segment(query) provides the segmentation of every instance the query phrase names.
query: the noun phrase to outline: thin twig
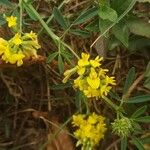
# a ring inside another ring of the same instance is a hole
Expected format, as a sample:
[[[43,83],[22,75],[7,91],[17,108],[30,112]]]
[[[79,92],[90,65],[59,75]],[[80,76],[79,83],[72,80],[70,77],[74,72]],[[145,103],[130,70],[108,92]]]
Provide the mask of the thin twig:
[[[106,150],[109,150],[121,141],[121,139],[118,139],[115,141],[106,148]]]

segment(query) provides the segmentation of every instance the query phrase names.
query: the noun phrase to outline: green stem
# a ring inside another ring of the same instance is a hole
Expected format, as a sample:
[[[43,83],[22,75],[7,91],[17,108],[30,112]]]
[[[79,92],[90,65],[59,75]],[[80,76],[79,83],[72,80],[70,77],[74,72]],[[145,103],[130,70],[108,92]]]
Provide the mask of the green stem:
[[[85,104],[86,108],[86,113],[87,115],[91,112],[90,111],[88,103],[88,100],[83,94],[83,100]]]
[[[113,108],[117,111],[119,110],[119,106],[118,106],[115,104],[108,98],[104,96],[103,97],[103,98],[105,101],[107,103]]]
[[[38,13],[31,4],[28,4],[27,6],[31,11],[37,18],[42,25],[43,27],[47,32],[53,40],[57,46],[59,46],[59,42],[60,43],[69,49],[76,58],[79,59],[79,57],[74,51],[71,47],[62,41],[60,39],[57,35],[52,32],[52,31],[40,16]]]
[[[19,0],[19,4],[20,12],[19,16],[20,14],[19,18],[20,16],[19,21],[19,32],[22,33],[22,17],[23,13],[22,0]]]
[[[42,25],[43,27],[54,41],[55,42],[59,41],[59,37],[52,32],[51,30],[43,20],[38,13],[31,4],[27,4],[29,5],[27,6],[37,18]]]

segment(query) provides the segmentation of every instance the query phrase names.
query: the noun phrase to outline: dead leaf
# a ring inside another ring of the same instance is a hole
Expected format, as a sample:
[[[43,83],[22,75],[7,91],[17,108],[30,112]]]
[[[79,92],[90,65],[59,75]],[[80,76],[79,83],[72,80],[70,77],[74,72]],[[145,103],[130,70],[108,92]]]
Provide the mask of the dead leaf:
[[[68,132],[68,131],[66,128],[64,129],[58,134],[54,140],[52,140],[52,142],[47,145],[47,150],[75,150],[71,137],[67,134]],[[49,133],[48,135],[48,139],[50,142],[53,137],[53,133],[54,134],[61,128],[61,124],[57,123],[59,122],[54,121],[54,123],[59,127],[53,126],[52,129],[52,133]]]

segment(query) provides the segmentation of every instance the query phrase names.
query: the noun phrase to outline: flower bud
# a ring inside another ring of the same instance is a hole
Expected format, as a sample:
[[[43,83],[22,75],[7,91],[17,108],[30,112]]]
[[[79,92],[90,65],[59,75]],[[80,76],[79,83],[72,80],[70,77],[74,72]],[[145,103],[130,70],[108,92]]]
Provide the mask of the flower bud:
[[[132,122],[129,118],[125,117],[124,117],[120,119],[115,119],[113,123],[112,124],[112,132],[116,134],[121,137],[126,137],[130,135],[133,130],[133,127]]]

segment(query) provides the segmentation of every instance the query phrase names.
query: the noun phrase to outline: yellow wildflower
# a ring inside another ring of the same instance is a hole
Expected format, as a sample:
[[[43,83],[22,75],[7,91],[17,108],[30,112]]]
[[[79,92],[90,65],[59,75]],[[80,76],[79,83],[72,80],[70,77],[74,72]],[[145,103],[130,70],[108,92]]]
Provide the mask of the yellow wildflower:
[[[6,52],[5,50],[3,57],[2,55],[2,59],[7,63],[10,62],[8,63],[13,64],[17,63],[17,66],[21,66],[23,63],[22,59],[26,56],[21,52],[15,53],[11,52],[7,47]]]
[[[6,49],[3,55],[2,54],[2,58],[7,64],[9,61],[10,56],[11,58],[11,53],[9,49],[7,47]]]
[[[95,68],[100,66],[101,65],[100,62],[101,60],[102,62],[103,58],[102,56],[100,59],[98,55],[95,59],[96,60],[90,60],[90,65]]]
[[[80,76],[84,74],[86,70],[86,68],[85,67],[81,67],[77,66],[78,71],[77,69],[78,76],[79,74]]]
[[[89,65],[89,61],[88,60],[90,56],[89,54],[83,53],[81,55],[82,58],[78,61],[78,66],[83,67]]]
[[[108,69],[104,69],[100,68],[98,74],[99,77],[101,77],[105,78],[106,72],[110,71]]]
[[[64,74],[65,78],[63,79],[63,83],[66,83],[70,77],[72,75],[77,71],[77,67],[75,67],[71,69],[65,71]]]
[[[100,96],[102,97],[107,95],[108,94],[112,87],[111,86],[103,85],[100,87]]]
[[[114,79],[114,77],[108,77],[106,74],[105,81],[106,85],[111,84],[112,85],[116,85],[116,83]]]
[[[25,37],[29,38],[33,40],[37,40],[37,34],[32,31],[29,33],[25,33],[24,37]]]
[[[15,35],[11,40],[12,43],[18,46],[23,43],[22,38],[21,40],[21,35],[18,33],[15,34]]]
[[[82,79],[82,77],[80,77],[74,80],[74,86],[75,88],[79,88],[81,91],[87,88],[87,84],[85,80]]]
[[[90,144],[91,148],[92,148],[99,143],[99,142],[104,136],[104,134],[106,130],[106,126],[104,122],[105,118],[101,116],[94,113],[93,113],[88,116],[82,115],[83,114],[75,115],[73,116],[73,120],[72,122],[73,126],[78,127],[76,131],[74,133],[75,137],[78,139],[77,146],[80,145],[82,145],[84,147],[88,147],[88,144]]]
[[[21,35],[20,33],[16,33],[9,41],[3,40],[5,39],[0,38],[0,57],[3,58],[1,59],[7,63],[13,64],[17,64],[15,65],[20,66],[23,64],[23,58],[28,57],[26,58],[34,56],[37,57],[37,49],[41,48],[40,47],[40,44],[39,46],[36,34],[31,31],[32,32]],[[8,22],[10,20],[8,19],[13,20],[13,17],[7,17]],[[15,21],[15,18],[14,19]],[[26,38],[27,37],[29,38]]]
[[[17,63],[17,65],[18,67],[22,65],[23,65],[23,59],[25,56],[22,52],[18,52],[20,53],[14,54],[12,55],[9,60],[10,63],[13,64]]]
[[[103,60],[102,56],[101,59],[98,55],[94,60],[90,60],[89,57],[90,57],[89,54],[82,53],[81,59],[79,59],[78,64],[76,67],[76,71],[78,75],[79,76],[75,79],[74,80],[74,87],[77,88],[83,92],[85,96],[86,96],[89,98],[95,97],[97,99],[101,97],[105,96],[108,94],[112,87],[112,85],[116,85],[114,78],[115,77],[111,77],[107,76],[108,69],[105,69],[101,68],[101,63],[99,63]],[[63,81],[67,81],[70,76],[66,76]],[[70,71],[65,71],[68,72]]]
[[[77,115],[73,115],[73,120],[72,124],[75,126],[79,126],[83,124],[84,122],[83,117],[84,119],[85,115],[81,114]]]
[[[89,86],[88,87],[88,88],[83,91],[86,97],[87,95],[88,98],[92,97],[96,97],[96,100],[98,96],[99,97],[100,96],[100,92],[98,90],[94,89]]]
[[[10,17],[6,17],[6,21],[8,22],[8,27],[16,27],[17,23],[17,17],[11,16]]]
[[[98,89],[100,84],[100,78],[98,77],[96,72],[94,68],[91,68],[91,71],[88,77],[87,78],[87,82],[91,87],[92,88],[94,89]]]
[[[7,50],[8,42],[2,38],[0,38],[0,55],[1,55],[5,52],[6,48]]]

